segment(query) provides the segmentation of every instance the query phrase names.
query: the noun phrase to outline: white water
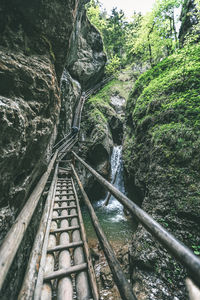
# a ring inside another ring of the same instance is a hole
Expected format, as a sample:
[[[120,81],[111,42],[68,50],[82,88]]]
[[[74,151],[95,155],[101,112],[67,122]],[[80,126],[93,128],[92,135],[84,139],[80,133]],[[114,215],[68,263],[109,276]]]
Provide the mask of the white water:
[[[96,213],[103,228],[103,229],[107,236],[109,240],[114,241],[118,240],[124,242],[131,239],[131,235],[133,231],[135,226],[133,222],[125,216],[124,212],[123,207],[118,200],[117,201],[112,195],[107,206],[104,206],[105,198],[98,201],[92,203]],[[123,193],[126,194],[125,191],[123,176],[122,148],[122,146],[114,146],[111,158],[111,181],[113,181],[116,171],[117,173],[116,180],[114,186]],[[83,210],[84,221],[88,235],[91,238],[95,237],[94,231],[90,221],[89,216],[86,209]]]

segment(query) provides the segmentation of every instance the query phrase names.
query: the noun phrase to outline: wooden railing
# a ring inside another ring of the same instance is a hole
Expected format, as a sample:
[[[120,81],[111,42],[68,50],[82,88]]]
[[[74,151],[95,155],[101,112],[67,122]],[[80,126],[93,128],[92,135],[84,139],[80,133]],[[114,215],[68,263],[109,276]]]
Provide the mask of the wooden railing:
[[[73,156],[98,180],[103,186],[105,188],[124,206],[125,206],[127,210],[131,212],[145,228],[148,231],[163,245],[166,250],[170,253],[187,269],[188,275],[194,282],[200,288],[200,260],[191,250],[178,240],[170,233],[143,210],[122,193],[118,190],[110,183],[99,174],[95,170],[79,157],[76,153],[72,152]]]

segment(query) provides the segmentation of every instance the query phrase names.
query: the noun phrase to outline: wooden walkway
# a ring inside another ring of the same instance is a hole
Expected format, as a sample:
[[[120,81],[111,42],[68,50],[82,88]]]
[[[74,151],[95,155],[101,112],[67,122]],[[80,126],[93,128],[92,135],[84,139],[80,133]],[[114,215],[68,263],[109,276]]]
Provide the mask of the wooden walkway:
[[[74,183],[72,178],[70,164],[65,167],[59,167],[64,162],[60,161],[56,178],[54,178],[55,182],[55,191],[52,200],[52,206],[49,218],[46,234],[46,241],[43,245],[41,261],[34,295],[34,299],[39,299],[43,300],[47,299],[51,299],[55,297],[59,300],[66,300],[78,299],[82,300],[89,299],[99,299],[94,272],[87,242],[86,235],[78,199]]]

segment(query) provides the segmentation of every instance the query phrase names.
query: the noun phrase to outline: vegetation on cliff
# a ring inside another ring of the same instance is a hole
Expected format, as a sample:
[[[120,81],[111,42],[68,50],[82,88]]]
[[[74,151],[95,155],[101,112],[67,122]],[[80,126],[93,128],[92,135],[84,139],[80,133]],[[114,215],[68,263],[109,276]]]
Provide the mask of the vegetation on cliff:
[[[128,181],[142,191],[144,196],[141,204],[144,210],[150,213],[159,222],[199,255],[200,238],[198,228],[200,221],[199,217],[200,207],[200,177],[199,173],[200,157],[200,76],[200,44],[187,44],[187,45],[162,61],[139,77],[134,86],[128,100],[126,111],[127,128],[124,144],[124,163],[127,175]],[[132,249],[132,263],[137,270],[133,279],[136,283],[142,280],[145,293],[154,286],[161,288],[154,291],[155,299],[169,299],[174,292],[179,299],[186,299],[183,282],[184,274],[181,267],[167,255],[163,253],[159,245],[155,249],[155,240],[140,226],[134,237],[135,242]],[[145,271],[148,266],[149,272]],[[162,265],[158,262],[162,261]]]
[[[200,131],[200,80],[199,76],[200,68],[200,45],[196,44],[183,49],[163,61],[153,68],[142,75],[137,81],[130,95],[127,107],[127,117],[129,128],[125,143],[124,154],[125,165],[128,171],[135,174],[137,169],[140,169],[139,165],[143,160],[145,163],[146,177],[145,181],[148,181],[147,177],[152,176],[149,166],[152,161],[152,157],[159,159],[159,163],[166,169],[173,167],[173,172],[165,175],[182,182],[183,187],[188,187],[179,199],[174,199],[176,204],[176,209],[181,209],[187,204],[189,210],[193,210],[193,214],[198,215],[198,210],[194,207],[199,204],[199,198],[200,192],[198,183],[200,158],[199,156],[200,148],[200,141],[199,137]],[[192,179],[188,182],[188,176]],[[145,149],[144,144],[149,150]],[[197,185],[195,189],[195,181]]]

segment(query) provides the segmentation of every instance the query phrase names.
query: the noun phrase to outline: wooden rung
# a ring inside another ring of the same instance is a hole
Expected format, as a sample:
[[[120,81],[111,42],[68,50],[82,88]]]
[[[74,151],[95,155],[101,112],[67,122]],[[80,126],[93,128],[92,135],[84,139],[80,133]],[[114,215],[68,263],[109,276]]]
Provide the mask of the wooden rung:
[[[58,251],[66,250],[72,248],[78,247],[83,245],[83,242],[81,241],[77,242],[70,243],[66,245],[62,245],[56,246],[52,248],[47,249],[47,252],[50,253]]]
[[[72,206],[60,207],[53,208],[53,210],[62,210],[74,208],[78,208],[77,207],[76,205],[70,205]]]
[[[63,181],[67,182],[71,182],[71,179],[64,179],[60,178],[59,177],[58,182],[63,182]]]
[[[64,195],[64,192],[66,195],[66,190],[60,190],[56,189],[56,193],[61,193],[61,191]],[[58,194],[60,195],[55,195],[58,196],[62,195],[63,194]],[[72,195],[71,191],[71,189],[69,190]],[[74,193],[73,192],[73,194],[74,194]]]
[[[66,171],[70,171],[73,170],[69,167],[59,167],[59,172],[61,170],[62,172],[62,170]]]
[[[75,194],[73,193],[65,193],[61,194],[57,194],[54,196],[70,196]]]
[[[57,188],[56,191],[56,192],[60,191],[73,190],[71,186],[69,187],[65,187],[65,186],[61,188]]]
[[[66,181],[60,181],[62,182],[58,182],[57,185],[58,186],[59,185],[60,186],[64,186],[62,185],[67,186],[65,185],[69,186],[67,185],[71,186],[71,180],[70,182]]]
[[[81,227],[77,225],[76,226],[72,226],[64,228],[52,229],[51,228],[50,233],[56,233],[65,232],[78,229]]]
[[[61,183],[57,183],[57,187],[61,187],[64,186],[65,188],[65,186],[69,187],[67,186],[71,187],[72,186],[71,182],[65,182],[64,185]]]
[[[82,263],[84,264],[81,264],[67,268],[68,269],[62,269],[51,273],[46,275],[45,277],[44,275],[44,281],[49,281],[53,279],[57,279],[62,278],[73,273],[75,273],[83,271],[87,269],[87,263]]]
[[[73,214],[69,215],[63,216],[54,217],[51,219],[56,221],[57,220],[61,220],[67,218],[77,217],[79,215],[77,214]]]
[[[61,160],[61,162],[71,162],[71,158],[70,160]]]
[[[64,202],[71,201],[75,201],[75,198],[70,198],[72,199],[68,199],[62,200],[63,199],[58,200],[54,200],[55,203]]]

